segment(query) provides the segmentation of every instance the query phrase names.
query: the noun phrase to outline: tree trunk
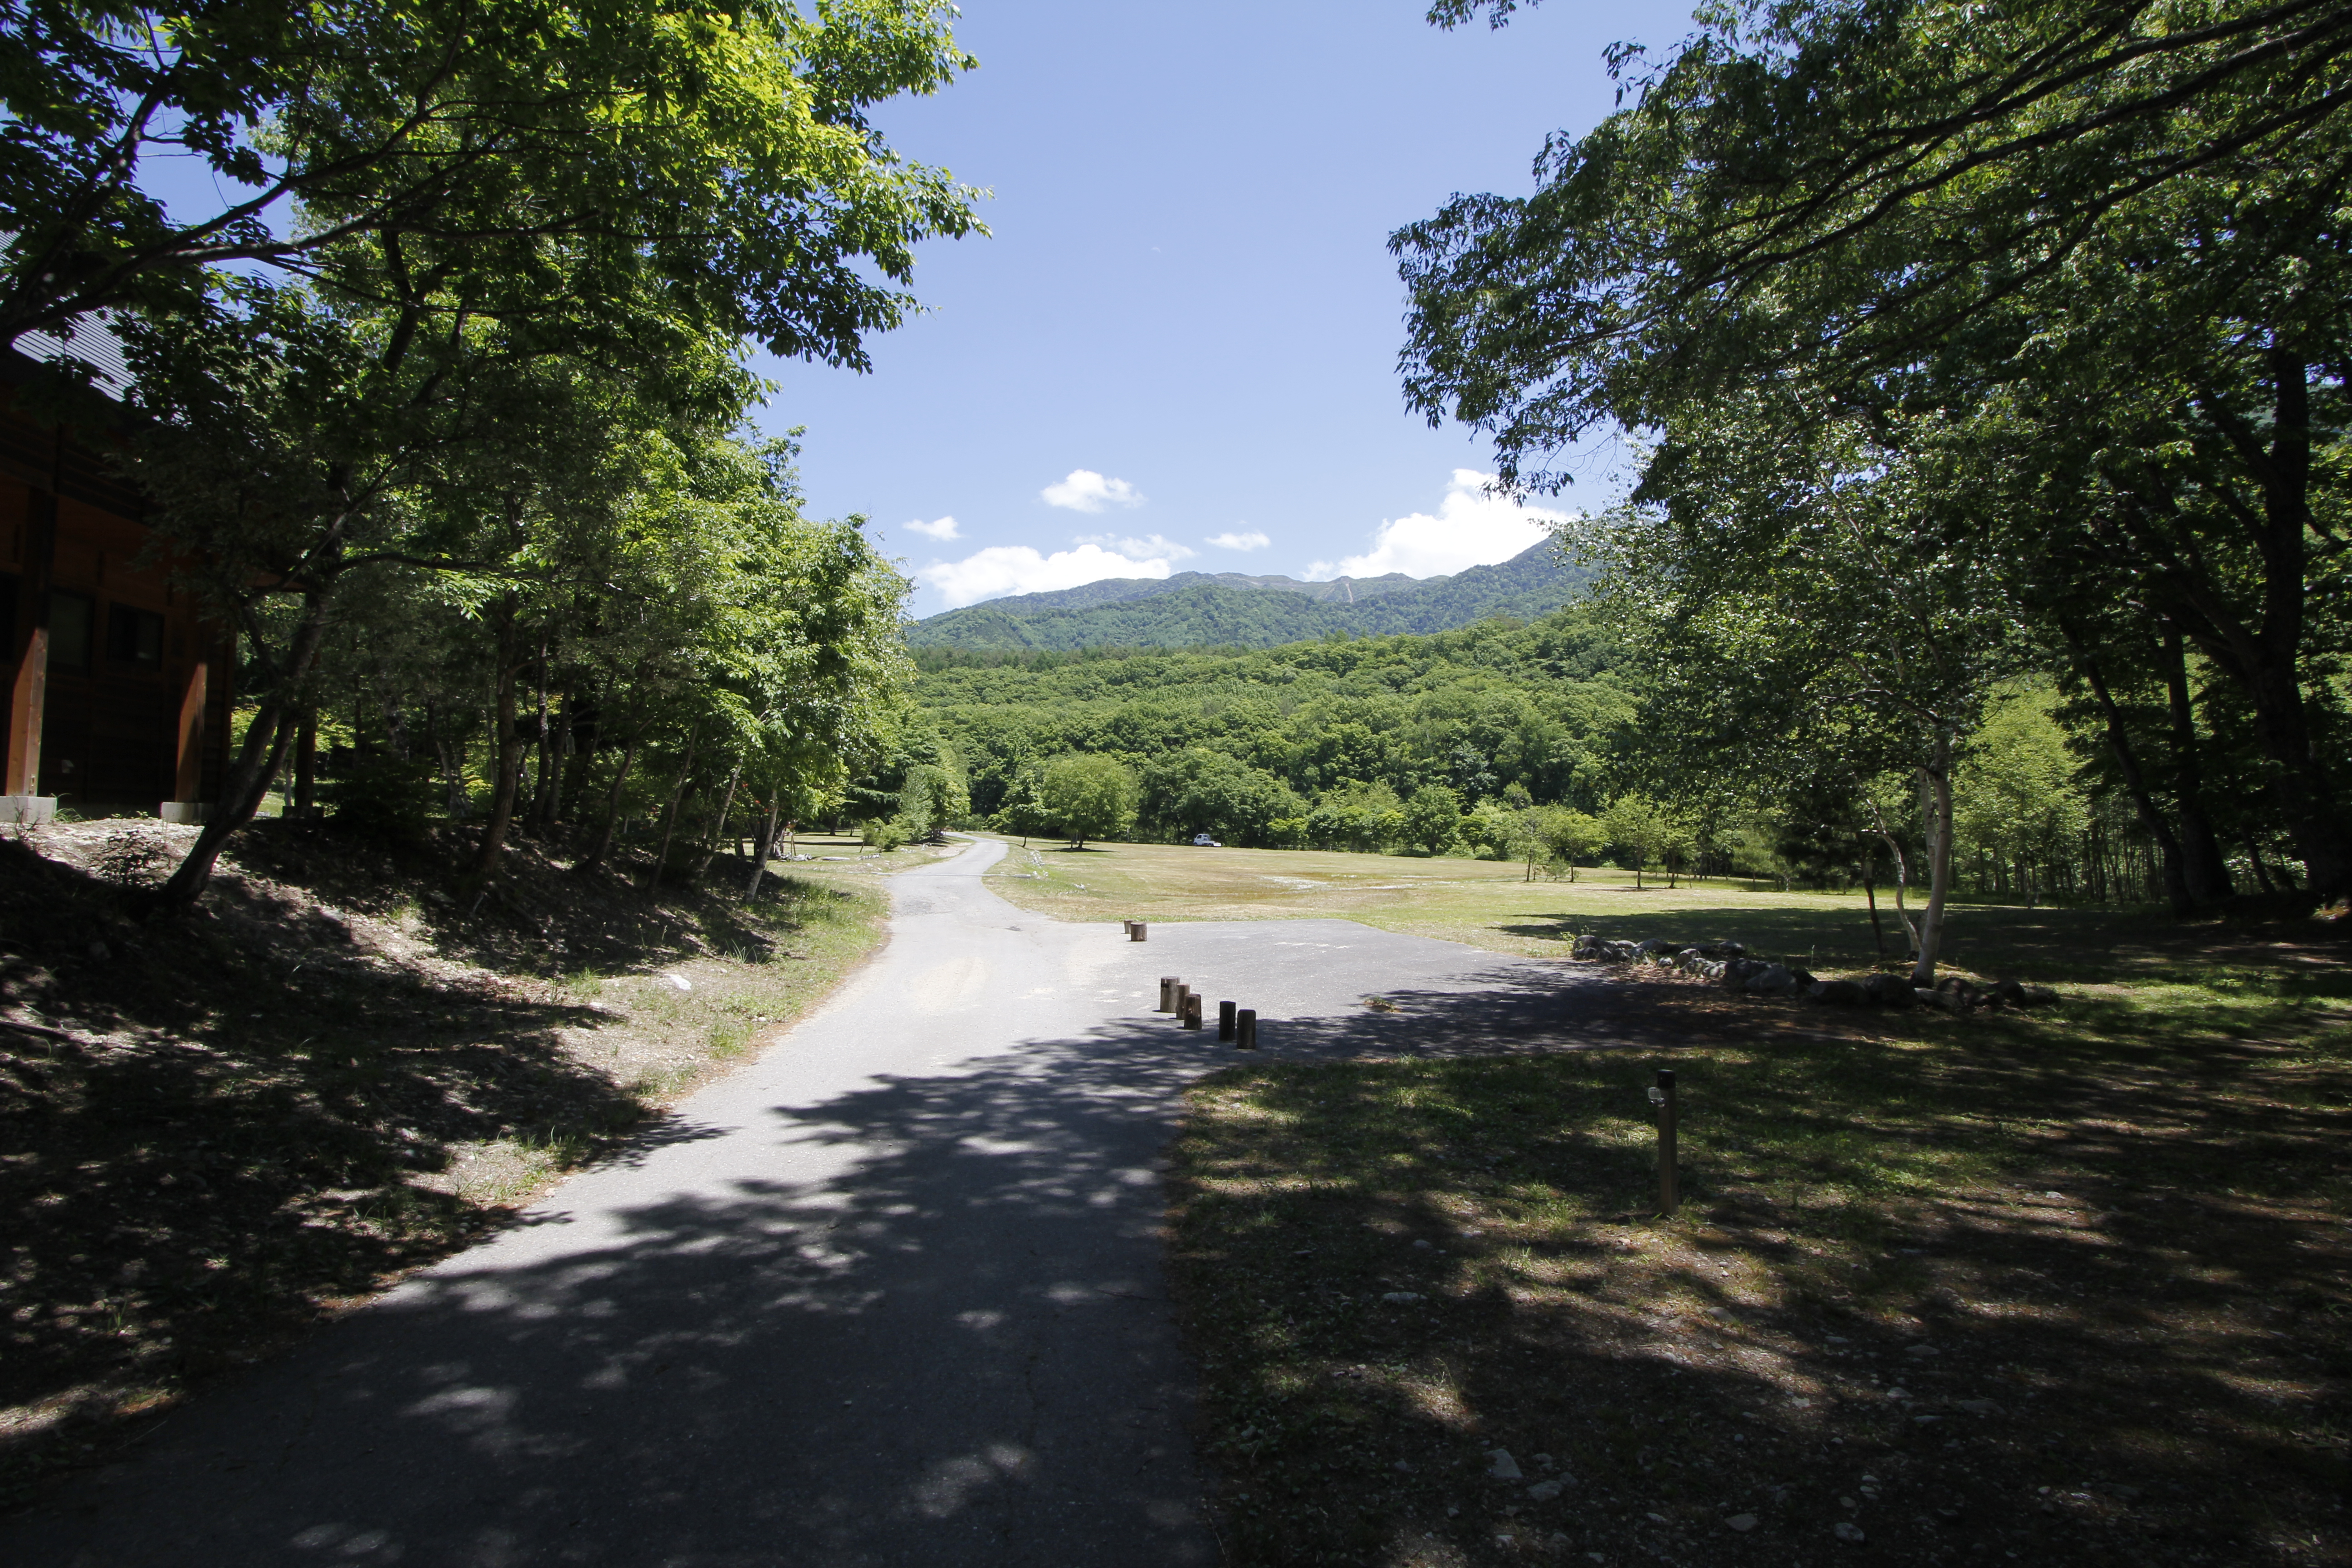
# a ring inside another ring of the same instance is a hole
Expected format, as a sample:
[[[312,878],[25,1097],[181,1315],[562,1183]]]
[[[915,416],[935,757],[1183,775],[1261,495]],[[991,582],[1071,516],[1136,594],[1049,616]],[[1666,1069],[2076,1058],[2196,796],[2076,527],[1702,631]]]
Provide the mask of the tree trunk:
[[[1875,854],[1865,843],[1863,847],[1863,869],[1866,901],[1874,931],[1874,938],[1878,960],[1883,963],[1886,955],[1883,924],[1874,895]]]
[[[762,878],[776,821],[781,809],[782,791],[779,787],[772,795],[772,802],[763,827],[755,839],[752,857],[753,865],[744,897],[746,904],[753,900]]]
[[[2257,626],[2242,623],[2218,584],[2197,578],[2174,583],[2178,604],[2166,607],[2206,652],[2242,686],[2253,709],[2256,742],[2273,764],[2272,789],[2277,818],[2288,831],[2307,869],[2311,889],[2323,903],[2352,894],[2352,847],[2326,767],[2315,748],[2303,689],[2303,653],[2310,561],[2312,444],[2307,360],[2292,346],[2274,345],[2270,353],[2273,402],[2269,445],[2261,466],[2263,498],[2260,523],[2250,529],[2261,563],[2261,618]]]
[[[2189,684],[2183,636],[2177,628],[2167,625],[2162,634],[2165,678],[2171,721],[2175,764],[2174,790],[2180,824],[2179,845],[2187,892],[2200,905],[2216,905],[2233,896],[2235,890],[2201,796],[2201,759]]]
[[[1908,944],[1908,955],[1916,956],[1921,950],[1919,933],[1911,920],[1906,903],[1906,890],[1908,881],[1907,861],[1899,841],[1885,826],[1882,813],[1874,799],[1867,799],[1876,831],[1888,847],[1895,871],[1894,887],[1896,916],[1906,932]]]
[[[537,731],[535,736],[536,769],[529,807],[522,814],[526,822],[542,828],[551,819],[549,802],[559,762],[551,723],[550,677],[550,644],[543,633],[539,645],[536,665]]]
[[[634,737],[625,747],[608,793],[606,809],[596,837],[588,853],[573,868],[576,873],[586,874],[600,868],[611,847],[619,820],[619,810],[624,785],[637,751],[637,742]]]
[[[688,744],[678,781],[666,809],[664,828],[658,842],[657,851],[645,884],[645,891],[652,895],[657,889],[674,832],[678,810],[690,781],[698,734],[690,732]]]
[[[2182,847],[2151,792],[2117,703],[2114,701],[2098,664],[2069,627],[2066,637],[2102,715],[2109,748],[2143,827],[2158,844],[2168,900],[2176,916],[2185,917],[2194,912],[2197,901],[2188,879]]]
[[[740,762],[730,770],[715,826],[712,830],[709,847],[697,866],[688,885],[698,885],[706,878],[724,838],[731,812],[731,805],[742,771]]]
[[[315,704],[304,704],[300,710],[296,742],[294,798],[296,805],[306,814],[315,805],[316,780],[317,710]]]
[[[1921,769],[1928,803],[1929,903],[1922,920],[1913,978],[1915,986],[1931,986],[1940,952],[1946,901],[1949,891],[1953,802],[1950,782],[1951,737],[1948,730],[1937,729],[1931,765]]]
[[[488,819],[467,878],[476,883],[487,878],[496,867],[512,823],[525,752],[517,726],[517,686],[520,668],[515,647],[516,595],[509,592],[498,608],[497,653],[493,702],[495,782]]]
[[[250,820],[279,769],[299,721],[302,707],[295,700],[295,689],[315,664],[325,637],[327,604],[333,580],[330,578],[304,594],[302,614],[289,645],[285,669],[260,702],[236,758],[227,769],[217,810],[205,824],[185,858],[155,895],[155,908],[166,916],[181,917],[195,907],[227,838]]]

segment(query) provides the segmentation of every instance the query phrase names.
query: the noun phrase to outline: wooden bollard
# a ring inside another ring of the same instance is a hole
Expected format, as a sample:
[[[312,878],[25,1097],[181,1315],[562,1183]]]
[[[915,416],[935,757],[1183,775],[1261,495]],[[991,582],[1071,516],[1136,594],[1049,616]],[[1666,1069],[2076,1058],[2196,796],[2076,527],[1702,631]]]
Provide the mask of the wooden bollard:
[[[1202,1028],[1202,999],[1199,994],[1188,992],[1184,998],[1181,1019],[1181,1026],[1192,1031]]]
[[[1674,1069],[1657,1069],[1650,1098],[1659,1110],[1658,1146],[1661,1214],[1671,1215],[1678,1209],[1678,1173],[1676,1080]]]
[[[1235,1016],[1236,1045],[1237,1049],[1253,1050],[1256,1048],[1255,1034],[1257,1015],[1255,1009],[1238,1009]]]
[[[1218,1039],[1222,1042],[1234,1040],[1236,1033],[1236,1002],[1227,1000],[1219,1002],[1219,1013]]]
[[[1179,976],[1164,975],[1160,980],[1160,998],[1154,1011],[1171,1014],[1175,1009],[1176,988],[1180,983]]]
[[[1184,1015],[1191,991],[1189,984],[1179,981],[1174,989],[1171,1010],[1181,1023]]]
[[[1129,937],[1131,942],[1144,942],[1148,940],[1148,924],[1142,921],[1132,921],[1128,923]]]

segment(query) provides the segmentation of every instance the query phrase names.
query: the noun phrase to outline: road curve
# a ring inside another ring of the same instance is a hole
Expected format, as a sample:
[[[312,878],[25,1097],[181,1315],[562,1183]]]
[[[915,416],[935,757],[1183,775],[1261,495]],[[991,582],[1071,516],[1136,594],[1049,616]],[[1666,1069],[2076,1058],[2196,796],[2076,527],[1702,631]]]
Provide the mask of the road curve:
[[[0,1527],[0,1563],[100,1568],[402,1563],[438,1568],[1027,1565],[1204,1565],[1219,1559],[1192,1451],[1192,1376],[1167,1304],[1160,1255],[1160,1161],[1186,1082],[1233,1055],[1150,1011],[1163,973],[1260,1010],[1265,1057],[1546,1046],[1601,1027],[1591,991],[1562,969],[1334,921],[1161,924],[1137,945],[1109,924],[1066,924],[1013,909],[981,882],[1003,846],[983,841],[951,859],[897,876],[889,945],[826,1004],[742,1069],[698,1094],[629,1155],[568,1181],[515,1226],[416,1277],[264,1370],[193,1402],[131,1455]],[[1400,1003],[1394,1015],[1360,1006],[1372,991]]]

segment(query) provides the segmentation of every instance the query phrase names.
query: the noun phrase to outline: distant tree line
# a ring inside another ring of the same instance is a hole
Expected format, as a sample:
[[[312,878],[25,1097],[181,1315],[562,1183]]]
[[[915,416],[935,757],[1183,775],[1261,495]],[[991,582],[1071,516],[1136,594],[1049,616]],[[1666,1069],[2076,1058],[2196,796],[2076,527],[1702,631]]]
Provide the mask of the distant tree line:
[[[1901,767],[1864,775],[1821,768],[1775,779],[1706,764],[1655,724],[1687,681],[1613,603],[1571,608],[1529,626],[1488,625],[1440,635],[1299,644],[1268,650],[1098,650],[1024,655],[920,652],[919,719],[905,731],[898,759],[856,786],[865,812],[896,811],[896,767],[944,767],[964,781],[970,824],[1024,834],[1184,842],[1203,832],[1231,846],[1474,855],[1522,862],[1528,877],[1569,878],[1604,865],[1631,877],[1743,876],[1790,887],[1927,889],[1934,802]],[[1954,895],[2037,901],[2154,902],[2166,898],[2162,854],[2116,774],[2096,705],[2031,675],[1998,687],[1959,746],[1954,768]],[[2291,839],[2262,809],[2259,752],[2231,722],[2228,684],[2203,671],[2194,693],[2200,747],[2214,769],[2225,872],[2251,892],[2296,888]]]

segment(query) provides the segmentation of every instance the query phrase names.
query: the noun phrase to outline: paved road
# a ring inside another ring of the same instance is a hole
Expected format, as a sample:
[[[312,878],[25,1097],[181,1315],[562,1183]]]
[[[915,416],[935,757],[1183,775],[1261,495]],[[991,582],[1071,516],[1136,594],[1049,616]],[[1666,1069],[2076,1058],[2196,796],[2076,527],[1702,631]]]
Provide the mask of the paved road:
[[[305,1564],[709,1568],[750,1564],[1095,1568],[1216,1563],[1191,1445],[1191,1375],[1167,1307],[1159,1254],[1160,1160],[1184,1083],[1233,1054],[1150,1012],[1161,973],[1261,1009],[1266,1056],[1534,1046],[1599,1026],[1590,991],[1559,969],[1338,921],[1164,924],[1133,945],[1111,924],[1068,925],[1014,910],[980,881],[1003,847],[989,843],[896,879],[891,943],[839,994],[749,1067],[698,1095],[634,1156],[571,1180],[512,1229],[419,1276],[282,1361],[180,1412],[137,1453],[0,1530],[0,1563],[79,1568]],[[1396,997],[1401,1013],[1368,1014],[1366,992]]]

